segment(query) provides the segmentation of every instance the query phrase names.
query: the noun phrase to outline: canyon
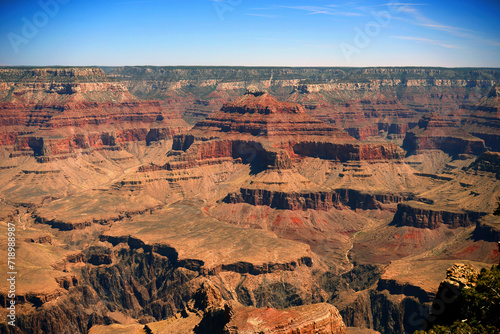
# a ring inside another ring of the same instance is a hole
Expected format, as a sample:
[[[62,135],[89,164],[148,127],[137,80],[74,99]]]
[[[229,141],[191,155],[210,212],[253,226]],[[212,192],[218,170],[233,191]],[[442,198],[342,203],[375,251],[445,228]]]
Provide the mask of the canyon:
[[[459,262],[478,270],[499,262],[500,217],[496,215],[500,194],[500,69],[396,68],[94,67],[90,68],[0,68],[0,226],[0,257],[7,259],[7,226],[16,225],[16,328],[6,323],[10,299],[6,281],[0,285],[0,329],[7,333],[227,333],[410,333],[423,328],[448,269]]]

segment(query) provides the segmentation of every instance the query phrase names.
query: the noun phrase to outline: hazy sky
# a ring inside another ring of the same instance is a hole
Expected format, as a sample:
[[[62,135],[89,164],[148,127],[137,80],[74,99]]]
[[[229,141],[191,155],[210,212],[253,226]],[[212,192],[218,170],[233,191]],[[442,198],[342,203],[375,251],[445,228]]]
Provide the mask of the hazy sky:
[[[38,1],[0,0],[0,65],[194,65],[351,66],[399,66],[500,67],[500,0],[407,1],[399,3],[383,1],[275,0],[99,0],[44,0]]]

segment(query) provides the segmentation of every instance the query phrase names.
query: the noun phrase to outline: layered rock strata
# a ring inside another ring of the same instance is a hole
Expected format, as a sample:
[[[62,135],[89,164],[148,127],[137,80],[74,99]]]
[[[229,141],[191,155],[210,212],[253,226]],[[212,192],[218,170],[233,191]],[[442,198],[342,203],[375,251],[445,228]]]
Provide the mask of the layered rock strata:
[[[480,240],[484,240],[488,242],[500,242],[500,217],[492,215],[488,215],[484,217],[477,221],[475,230],[473,235],[475,239]]]
[[[252,170],[256,175],[237,192],[230,194],[223,200],[227,203],[248,203],[254,205],[264,205],[279,209],[295,209],[300,210],[313,209],[328,210],[338,205],[338,195],[328,188],[318,186],[298,173],[293,167],[294,160],[312,156],[339,161],[358,160],[377,160],[398,159],[403,156],[402,151],[396,145],[388,143],[362,143],[351,137],[346,133],[317,120],[306,114],[303,106],[279,101],[262,91],[252,90],[235,102],[225,104],[219,112],[198,123],[186,134],[175,136],[171,153],[175,158],[165,165],[151,168],[172,170],[200,166],[231,158],[251,165]]]
[[[223,201],[227,203],[247,203],[253,205],[263,205],[278,209],[293,210],[305,210],[309,209],[320,210],[328,210],[339,205],[338,197],[336,193],[327,188],[316,185],[292,169],[279,169],[275,170],[271,169],[260,173],[248,183],[242,186],[239,192],[229,194]]]
[[[423,150],[432,150],[438,149],[450,155],[455,156],[462,154],[470,154],[479,155],[487,149],[482,139],[475,137],[459,127],[459,123],[452,120],[447,120],[437,115],[436,114],[425,116],[419,121],[418,127],[408,131],[403,143],[403,148],[410,154],[415,154]]]
[[[316,333],[321,334],[342,334],[346,333],[346,329],[338,310],[333,306],[329,304],[315,304],[313,305],[303,306],[282,310],[278,310],[271,308],[264,309],[246,308],[234,308],[236,316],[232,318],[226,326],[227,332],[231,334],[242,333],[257,333],[282,334],[293,334],[297,333],[302,334]]]
[[[77,151],[116,146],[129,142],[142,141],[151,142],[171,138],[189,127],[178,115],[170,112],[158,101],[139,101],[120,83],[109,82],[101,69],[41,69],[22,71],[18,73],[23,78],[16,82],[2,82],[0,89],[0,146],[6,146],[13,156],[28,155],[40,157],[41,162],[66,157]]]
[[[472,163],[468,168],[470,170],[494,173],[496,178],[500,180],[500,153],[496,152],[485,152]]]
[[[500,152],[500,120],[499,116],[500,112],[500,86],[496,85],[490,89],[488,94],[475,103],[469,103],[462,106],[460,111],[463,118],[461,123],[464,129],[473,135],[484,140],[486,146],[490,148],[493,151]]]
[[[460,313],[460,306],[457,300],[460,295],[462,290],[474,288],[478,277],[479,273],[475,268],[468,264],[456,263],[446,271],[446,279],[440,284],[429,315],[424,324],[424,329],[430,329],[433,325],[449,323],[456,315]]]
[[[485,215],[485,213],[472,211],[466,211],[449,208],[430,205],[423,203],[414,201],[411,201],[398,204],[397,211],[391,223],[397,226],[411,226],[421,228],[436,229],[442,224],[448,225],[452,228],[463,227],[467,227],[472,225],[478,221],[478,219]]]

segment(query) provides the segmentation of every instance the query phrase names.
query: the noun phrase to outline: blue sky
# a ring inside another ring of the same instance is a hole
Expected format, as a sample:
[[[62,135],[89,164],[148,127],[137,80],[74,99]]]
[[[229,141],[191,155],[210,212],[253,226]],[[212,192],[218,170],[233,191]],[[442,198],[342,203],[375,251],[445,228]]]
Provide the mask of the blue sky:
[[[500,67],[500,0],[411,1],[397,2],[379,1],[283,0],[100,0],[42,0],[38,1],[0,0],[0,65],[35,65],[39,66],[62,65],[72,66],[109,65],[226,65],[253,66],[426,66],[469,67]]]

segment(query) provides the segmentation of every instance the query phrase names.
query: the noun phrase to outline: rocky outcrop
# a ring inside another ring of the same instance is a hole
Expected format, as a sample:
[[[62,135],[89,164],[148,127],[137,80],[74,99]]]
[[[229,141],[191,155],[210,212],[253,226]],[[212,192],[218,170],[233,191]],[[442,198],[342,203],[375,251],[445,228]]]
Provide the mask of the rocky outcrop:
[[[403,138],[405,130],[412,127],[418,122],[419,112],[435,112],[448,115],[450,110],[461,108],[459,120],[467,132],[485,141],[486,146],[498,151],[497,121],[490,114],[498,109],[498,71],[494,69],[480,69],[468,70],[416,68],[296,68],[233,68],[217,67],[211,68],[139,67],[117,67],[112,69],[106,69],[108,76],[102,70],[93,68],[17,69],[0,69],[0,84],[6,84],[19,81],[30,82],[37,80],[42,83],[71,84],[106,82],[110,79],[122,85],[138,98],[168,100],[171,107],[182,112],[191,124],[215,112],[226,101],[238,97],[251,82],[285,100],[302,103],[315,117],[344,129],[358,139],[380,137],[377,128],[390,138]],[[9,95],[9,88],[0,88],[0,98]],[[488,88],[490,93],[482,98]]]
[[[495,173],[495,177],[500,180],[500,153],[496,152],[485,152],[472,163],[468,168],[469,170],[489,172],[490,173]]]
[[[477,221],[473,236],[475,240],[483,240],[489,242],[500,242],[500,217],[493,215],[488,215],[484,217]]]
[[[168,249],[160,247],[141,252],[126,246],[112,249],[102,246],[86,248],[85,254],[80,254],[76,264],[69,262],[61,266],[66,270],[72,270],[76,266],[76,277],[59,280],[62,288],[54,294],[33,294],[21,295],[17,300],[16,327],[7,326],[5,333],[31,332],[58,333],[87,333],[89,329],[95,325],[106,325],[116,322],[112,313],[117,312],[145,321],[160,320],[166,319],[185,309],[190,299],[194,301],[194,309],[202,311],[202,320],[198,327],[204,329],[218,324],[213,320],[217,317],[219,307],[227,304],[219,291],[210,284],[210,290],[203,286],[197,290],[199,274],[175,264]],[[5,308],[7,299],[3,293],[0,297],[0,305]],[[67,259],[73,263],[76,259]],[[225,320],[220,328],[226,324]],[[216,333],[214,330],[207,333]]]
[[[428,307],[420,303],[418,299],[400,294],[393,295],[389,291],[385,290],[366,290],[354,293],[352,297],[346,300],[333,301],[340,304],[338,308],[347,326],[357,327],[352,333],[365,333],[359,328],[371,328],[371,331],[366,329],[366,333],[412,333],[416,330],[420,330],[425,317],[428,313]]]
[[[214,284],[208,281],[203,281],[187,304],[185,308],[174,316],[166,320],[148,323],[144,325],[127,325],[95,326],[90,330],[89,334],[102,334],[113,333],[119,328],[121,332],[131,333],[142,332],[147,328],[156,333],[173,333],[224,334],[249,333],[290,334],[310,334],[314,333],[335,334],[346,334],[346,328],[336,308],[328,304],[316,304],[283,309],[246,307],[233,300],[225,300],[222,294]]]
[[[124,143],[138,141],[145,141],[149,144],[152,142],[171,138],[187,128],[187,124],[178,118],[164,113],[160,104],[155,102],[115,104],[90,104],[86,103],[69,106],[63,106],[54,114],[34,122],[31,113],[38,114],[38,110],[23,112],[30,121],[22,122],[22,116],[16,119],[16,128],[4,135],[5,139],[2,144],[13,145],[13,156],[25,155],[42,156],[53,156],[69,154],[82,149],[93,149],[105,146],[116,146]]]
[[[305,140],[293,146],[294,153],[303,156],[315,157],[343,162],[351,160],[359,161],[364,160],[388,160],[399,159],[403,157],[404,153],[397,145],[389,143],[380,144],[374,143],[348,143],[342,144],[333,142],[315,141],[311,141]]]
[[[463,116],[462,123],[464,129],[473,135],[484,140],[487,147],[491,150],[496,152],[500,152],[500,121],[498,117],[498,113],[500,109],[500,89],[498,85],[491,88],[488,94],[478,101],[474,102],[469,102],[462,105],[460,111]]]
[[[418,127],[408,131],[403,143],[403,147],[409,155],[418,153],[420,151],[438,149],[450,155],[455,156],[462,154],[473,154],[478,155],[486,150],[485,145],[483,140],[473,136],[457,126],[457,123],[452,120],[447,120],[436,115],[424,116],[419,122]]]
[[[154,141],[168,139],[186,129],[188,125],[175,113],[167,112],[166,107],[157,101],[138,101],[121,83],[109,82],[103,70],[94,68],[41,68],[43,69],[3,70],[0,74],[0,80],[18,76],[16,81],[7,81],[2,83],[0,89],[0,125],[2,129],[0,137],[0,145],[6,145],[13,156],[28,155],[40,157],[41,162],[64,158],[79,150],[99,149],[104,146],[115,146],[134,141],[145,141],[149,144]]]
[[[239,192],[228,194],[222,202],[229,203],[245,203],[253,205],[264,205],[272,208],[286,210],[305,210],[309,209],[320,210],[328,210],[339,206],[338,195],[328,188],[318,186],[306,178],[299,174],[296,170],[283,168],[274,168],[261,172],[240,188]]]
[[[402,284],[402,283],[396,280],[390,279],[386,279],[382,278],[378,283],[377,289],[381,291],[385,290],[389,291],[392,295],[400,295],[411,296],[417,298],[420,303],[426,303],[431,301],[434,296],[434,294],[428,292],[418,286],[407,283]]]
[[[475,282],[477,279],[479,272],[470,265],[466,264],[457,263],[447,270],[446,279],[441,284],[451,285],[459,289],[470,288],[475,286]]]
[[[370,125],[355,127],[349,127],[345,128],[345,131],[351,136],[355,138],[360,140],[364,140],[369,138],[371,137],[375,137],[379,135],[379,126],[376,124],[372,124],[374,125]]]
[[[292,164],[290,157],[286,151],[274,148],[254,140],[224,139],[207,139],[194,142],[194,137],[187,135],[177,135],[174,139],[173,148],[168,154],[177,157],[160,169],[172,170],[190,168],[206,165],[211,161],[225,161],[233,159],[245,163],[251,164],[254,170],[262,170],[268,168],[277,168],[282,169],[291,168]],[[181,149],[185,147],[185,152]]]
[[[328,210],[338,205],[338,200],[336,197],[335,193],[327,191],[323,192],[299,193],[290,193],[270,191],[261,189],[248,189],[242,188],[239,194],[229,194],[223,201],[227,203],[247,203],[253,205],[261,205],[270,206],[271,208],[287,210],[305,210],[309,209],[320,210]]]
[[[466,264],[457,263],[447,270],[446,278],[439,286],[438,291],[432,305],[429,315],[424,324],[423,329],[427,330],[431,328],[435,325],[443,324],[447,324],[459,314],[460,306],[457,300],[462,290],[474,288],[479,272],[470,265]]]
[[[340,202],[348,206],[353,210],[360,209],[367,210],[376,209],[380,209],[382,204],[386,204],[399,203],[410,200],[415,200],[417,199],[415,195],[411,193],[370,193],[357,190],[353,189],[335,189],[335,192],[338,194]]]
[[[226,333],[234,334],[239,333],[243,333],[296,334],[294,333],[303,334],[317,333],[326,334],[342,334],[346,333],[346,328],[338,311],[334,306],[327,304],[313,304],[315,305],[302,306],[281,310],[277,310],[269,307],[266,309],[244,308],[234,308],[234,315],[226,326]]]
[[[127,83],[130,90],[134,91],[151,93],[151,87],[156,85],[161,90],[185,88],[195,84],[199,87],[215,87],[215,91],[242,90],[251,82],[266,88],[283,87],[287,88],[287,92],[294,90],[304,94],[312,94],[325,91],[330,92],[361,90],[371,92],[378,92],[384,89],[399,88],[418,88],[422,90],[430,88],[458,88],[491,87],[498,76],[498,69],[473,69],[469,70],[451,69],[393,67],[387,68],[289,68],[275,67],[257,68],[203,67],[117,67],[111,71],[110,76]]]
[[[290,139],[285,136],[327,136],[343,141],[353,139],[347,133],[343,132],[309,116],[302,105],[284,102],[279,101],[267,93],[248,93],[234,102],[225,104],[222,108],[220,113],[210,116],[206,119],[197,123],[190,133],[205,137],[212,135],[220,136],[225,133],[237,133],[270,139],[275,137],[277,141],[281,138]]]
[[[381,209],[382,205],[386,204],[399,203],[410,200],[419,200],[414,194],[408,193],[398,193],[394,194],[386,193],[369,193],[351,189],[339,189],[331,190],[318,188],[315,192],[286,192],[270,189],[274,182],[268,181],[258,189],[258,181],[253,181],[248,187],[242,187],[239,193],[230,193],[223,201],[226,203],[247,203],[253,205],[265,205],[276,209],[295,210],[304,210],[308,209],[323,210],[327,210],[337,207],[342,203],[354,210],[358,209],[367,210]],[[275,178],[275,183],[280,183],[279,178]],[[301,175],[294,175],[300,179]],[[310,191],[315,188],[309,186]],[[283,187],[284,182],[281,181]]]
[[[94,67],[84,68],[78,67],[74,68],[68,67],[58,67],[56,68],[17,68],[13,69],[9,68],[0,68],[0,82],[21,81],[21,82],[34,80],[51,82],[54,81],[66,81],[71,82],[75,81],[80,82],[107,81],[106,73],[102,69]]]
[[[436,229],[442,224],[449,225],[451,228],[466,227],[470,226],[477,222],[486,213],[470,211],[465,211],[430,205],[420,202],[411,201],[398,204],[397,211],[393,219],[391,224],[398,226],[411,226],[421,228]]]
[[[303,106],[279,101],[262,91],[250,91],[245,95],[233,103],[225,104],[220,112],[197,123],[193,129],[186,134],[175,136],[171,153],[175,158],[159,169],[172,170],[199,166],[229,158],[249,164],[256,177],[246,184],[237,192],[230,193],[223,201],[227,203],[244,203],[269,206],[276,209],[295,210],[328,210],[338,205],[338,195],[329,189],[317,186],[293,169],[293,159],[312,157],[339,161],[358,160],[389,160],[402,158],[404,152],[392,143],[367,143],[359,142],[345,133],[307,115]]]

